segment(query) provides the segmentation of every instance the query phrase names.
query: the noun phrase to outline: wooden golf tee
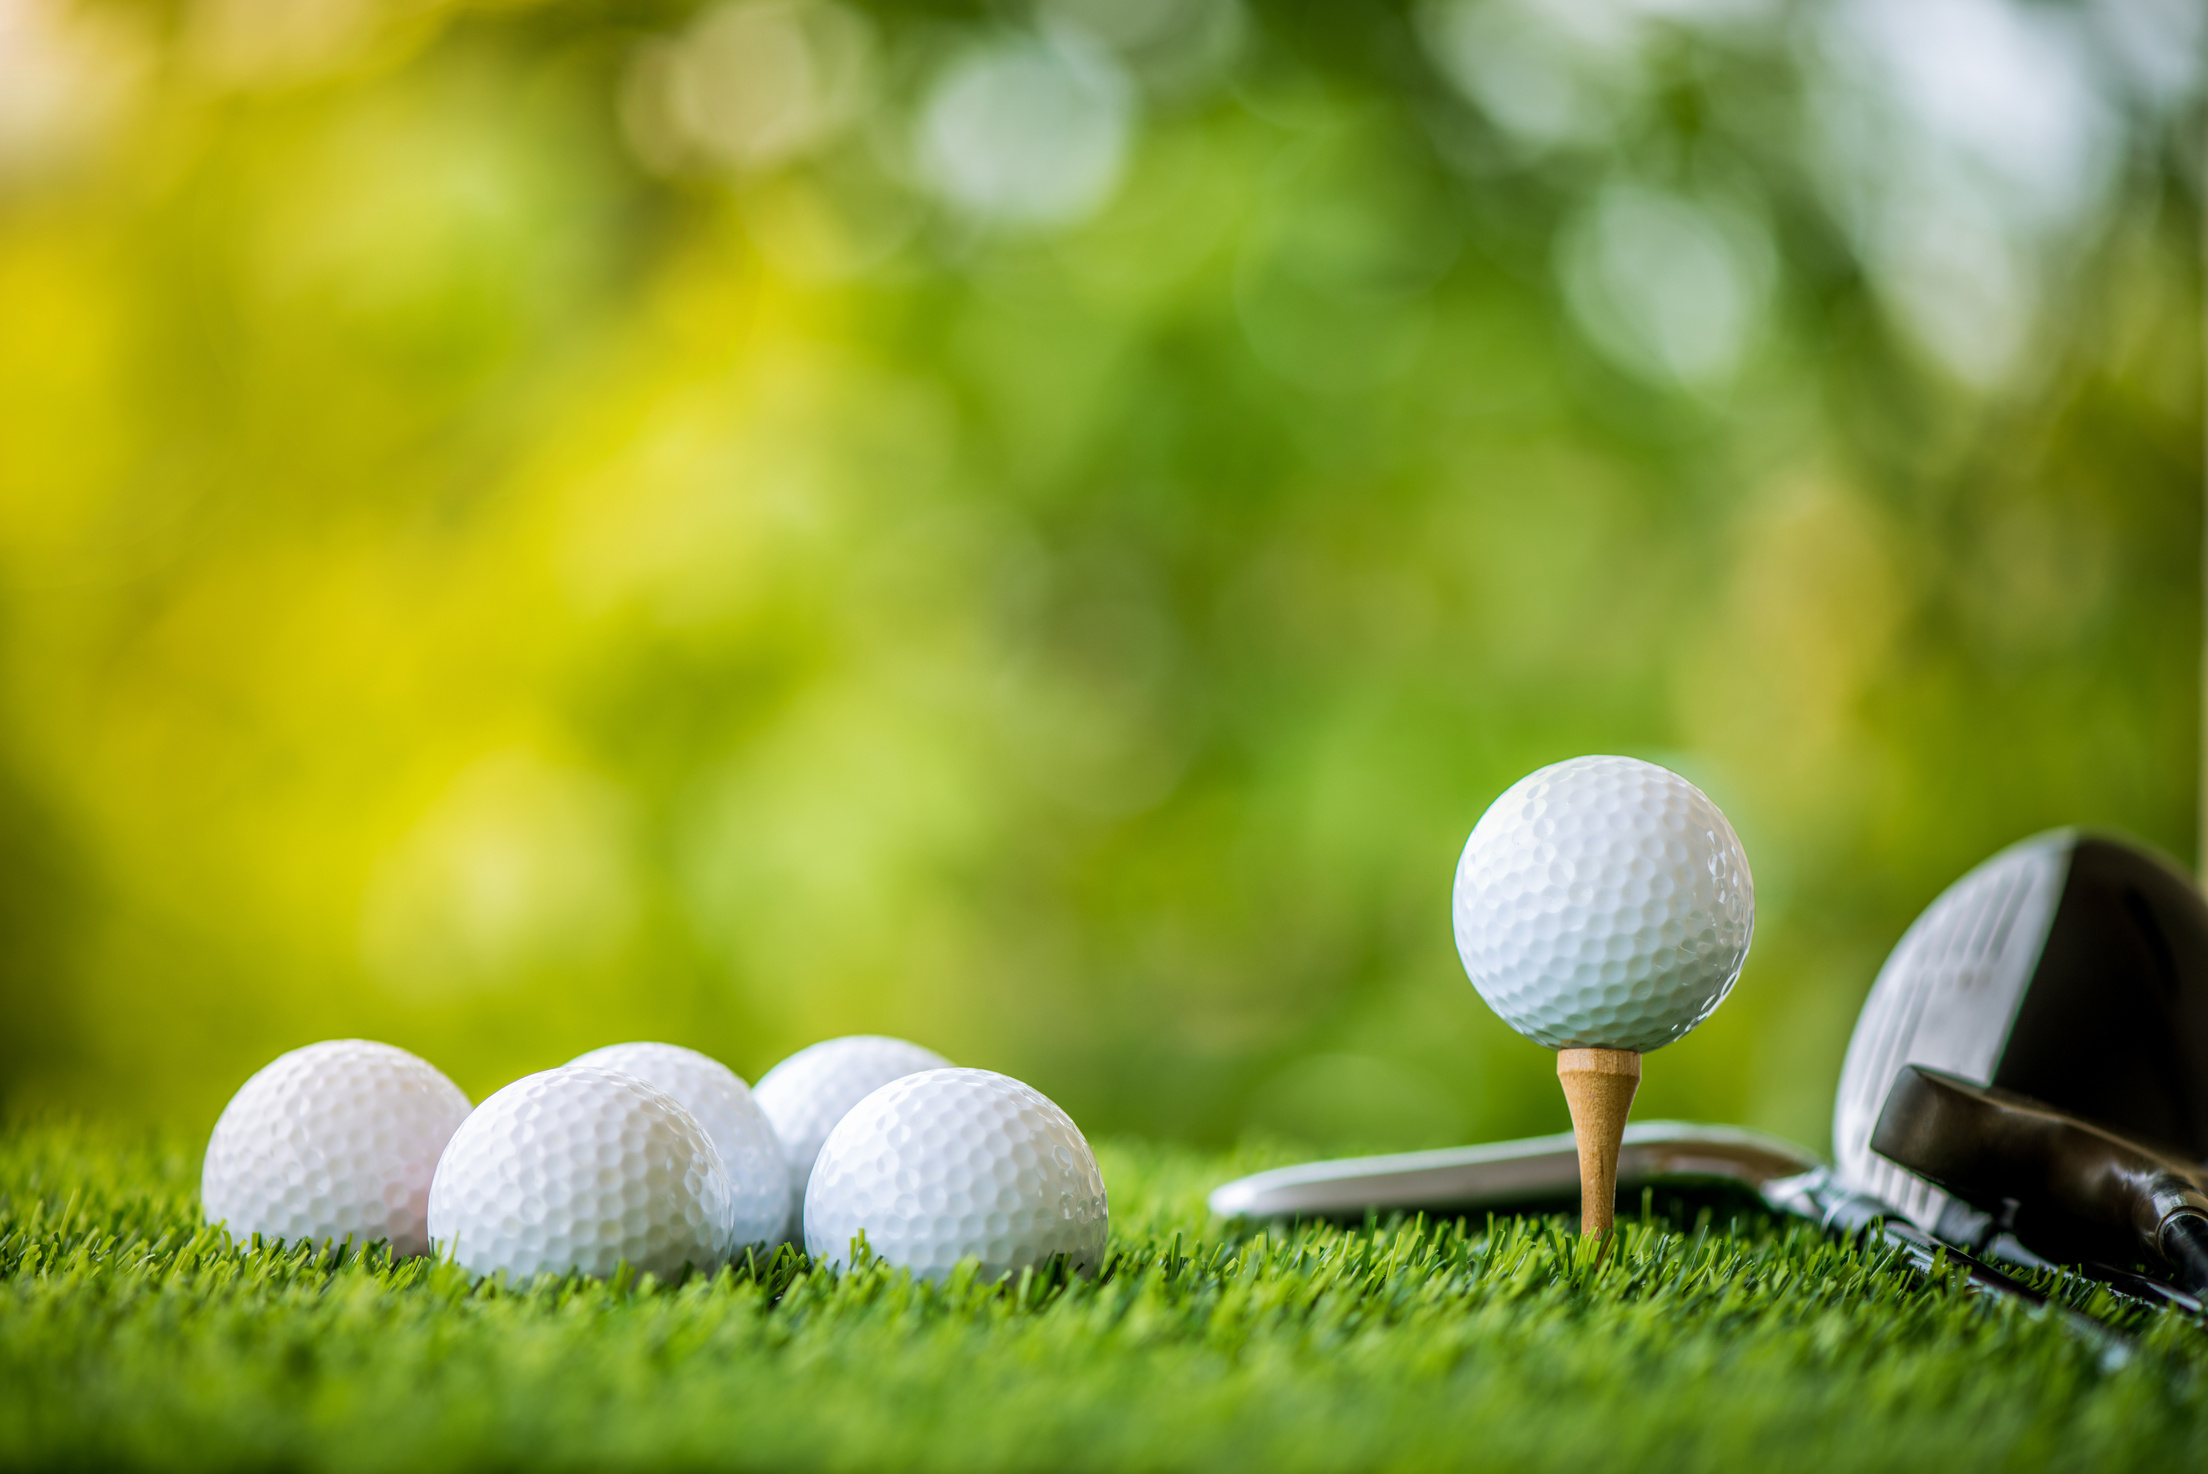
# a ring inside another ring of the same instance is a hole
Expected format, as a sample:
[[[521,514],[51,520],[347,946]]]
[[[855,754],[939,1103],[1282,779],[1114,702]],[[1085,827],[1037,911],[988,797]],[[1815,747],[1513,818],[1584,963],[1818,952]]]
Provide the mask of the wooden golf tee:
[[[1558,1073],[1569,1106],[1577,1150],[1582,1190],[1582,1235],[1605,1236],[1613,1229],[1618,1161],[1623,1132],[1641,1074],[1640,1055],[1635,1051],[1595,1048],[1573,1048],[1558,1051]]]

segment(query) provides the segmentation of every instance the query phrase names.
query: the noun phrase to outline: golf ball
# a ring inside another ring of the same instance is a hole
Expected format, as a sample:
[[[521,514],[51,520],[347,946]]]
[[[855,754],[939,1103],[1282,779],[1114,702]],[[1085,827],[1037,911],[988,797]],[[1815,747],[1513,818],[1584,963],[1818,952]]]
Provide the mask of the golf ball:
[[[777,1064],[760,1079],[752,1094],[780,1139],[789,1177],[791,1197],[786,1237],[798,1243],[804,1239],[804,1203],[808,1182],[824,1141],[852,1107],[882,1086],[907,1075],[948,1067],[949,1061],[917,1044],[885,1036],[847,1036],[812,1045]]]
[[[1456,942],[1467,974],[1486,1002],[1518,1032],[1549,1048],[1603,1048],[1644,1052],[1681,1038],[1714,1010],[1736,981],[1751,942],[1754,914],[1752,877],[1739,840],[1718,808],[1688,781],[1654,764],[1622,757],[1590,755],[1545,767],[1514,784],[1484,813],[1469,837],[1456,872],[1453,903]]]
[[[429,1199],[428,1232],[434,1247],[477,1275],[504,1272],[514,1280],[572,1272],[606,1278],[623,1263],[666,1279],[689,1267],[708,1273],[722,1265],[730,1248],[732,1208],[729,1179],[705,1129],[669,1095],[630,1075],[589,1066],[570,1066],[524,1077],[488,1097],[453,1136],[437,1168]]]
[[[852,1242],[862,1231],[874,1255],[921,1278],[939,1278],[968,1256],[979,1259],[983,1278],[993,1280],[1065,1254],[1074,1268],[1094,1268],[1102,1261],[1108,1230],[1107,1198],[1094,1155],[1070,1117],[1037,1091],[1009,1077],[979,1069],[945,1068],[900,1078],[865,1097],[829,1134],[811,1178],[805,1204],[806,1247],[813,1256],[840,1265],[848,1262]]]
[[[636,1042],[607,1046],[580,1056],[570,1064],[613,1070],[637,1078],[669,1095],[699,1122],[719,1154],[731,1188],[733,1250],[756,1244],[773,1246],[784,1240],[791,1200],[788,1173],[778,1138],[743,1080],[725,1065],[697,1051],[665,1043]]]
[[[357,1246],[387,1240],[393,1255],[423,1254],[430,1247],[426,1221],[432,1179],[442,1150],[471,1109],[464,1094],[428,1062],[386,1043],[338,1039],[287,1052],[252,1076],[225,1107],[213,1131],[204,1160],[201,1193],[207,1222],[226,1225],[233,1235],[330,1244],[350,1238]]]

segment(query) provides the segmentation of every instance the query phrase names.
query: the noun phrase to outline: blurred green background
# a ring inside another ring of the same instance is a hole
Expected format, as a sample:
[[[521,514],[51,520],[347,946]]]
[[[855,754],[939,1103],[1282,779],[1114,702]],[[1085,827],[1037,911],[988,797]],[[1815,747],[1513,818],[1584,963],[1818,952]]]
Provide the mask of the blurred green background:
[[[1407,1147],[1562,1127],[1552,1060],[1491,1017],[1455,960],[1446,899],[1456,853],[1485,804],[1526,770],[1584,751],[1648,756],[1698,781],[1731,815],[1756,868],[1760,926],[1743,982],[1710,1024],[1651,1064],[1638,1112],[1746,1122],[1822,1145],[1847,1029],[1886,949],[1936,891],[2000,845],[2055,823],[2116,825],[2193,860],[2201,654],[2201,10],[2189,0],[1441,0],[1408,8],[1249,0],[445,4],[435,0],[0,0],[0,1099],[202,1125],[261,1062],[316,1037],[367,1034],[425,1052],[474,1095],[599,1043],[660,1036],[720,1053],[748,1077],[822,1035],[890,1031],[1031,1080],[1094,1131]]]

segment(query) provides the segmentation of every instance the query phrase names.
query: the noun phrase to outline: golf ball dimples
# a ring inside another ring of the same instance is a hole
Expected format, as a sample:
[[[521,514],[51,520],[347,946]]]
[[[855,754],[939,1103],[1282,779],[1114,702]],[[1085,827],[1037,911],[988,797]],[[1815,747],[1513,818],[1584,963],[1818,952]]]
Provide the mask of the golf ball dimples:
[[[477,1275],[503,1272],[518,1282],[543,1273],[609,1276],[622,1264],[669,1279],[688,1266],[709,1273],[725,1261],[730,1244],[731,1203],[728,1179],[715,1148],[699,1123],[667,1094],[629,1075],[592,1067],[570,1066],[525,1077],[488,1097],[455,1134],[437,1168],[429,1205],[429,1233],[435,1248]]]
[[[752,1093],[781,1141],[788,1166],[791,1194],[790,1220],[785,1235],[794,1242],[804,1239],[804,1200],[813,1166],[826,1139],[852,1107],[881,1087],[910,1074],[949,1067],[950,1061],[916,1044],[889,1036],[845,1036],[809,1046],[779,1063],[764,1075]]]
[[[701,1053],[673,1044],[638,1042],[602,1047],[569,1062],[625,1073],[667,1093],[696,1119],[716,1148],[729,1179],[732,1202],[732,1245],[778,1244],[784,1236],[791,1196],[786,1165],[777,1137],[742,1079],[724,1064]]]
[[[424,1254],[429,1246],[426,1219],[431,1182],[441,1151],[470,1111],[467,1097],[428,1062],[390,1045],[360,1040],[326,1041],[286,1053],[251,1077],[226,1106],[213,1131],[204,1161],[201,1194],[207,1222],[226,1225],[233,1236],[330,1243],[387,1241],[394,1255]]]
[[[1076,1269],[1100,1264],[1109,1227],[1106,1195],[1093,1153],[1070,1118],[1042,1094],[1009,1077],[980,1069],[941,1069],[902,1078],[870,1094],[844,1117],[827,1139],[813,1173],[805,1205],[806,1247],[814,1257],[846,1264],[852,1241],[862,1230],[874,1255],[921,1278],[939,1278],[968,1256],[979,1259],[984,1279],[995,1279],[1064,1254]]]
[[[1454,884],[1454,932],[1466,972],[1484,999],[1515,1030],[1548,1047],[1649,1051],[1687,1034],[1721,1002],[1737,978],[1750,944],[1754,913],[1752,879],[1742,847],[1724,816],[1696,787],[1661,767],[1624,757],[1582,757],[1541,769],[1512,786],[1481,816],[1464,849]]]

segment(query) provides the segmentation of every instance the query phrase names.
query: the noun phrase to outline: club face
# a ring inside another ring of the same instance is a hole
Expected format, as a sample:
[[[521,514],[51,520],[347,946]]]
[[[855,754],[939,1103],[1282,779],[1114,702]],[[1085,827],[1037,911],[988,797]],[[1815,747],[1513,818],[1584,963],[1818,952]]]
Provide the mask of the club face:
[[[1851,1188],[1892,1204],[1929,1231],[1947,1200],[1938,1190],[1871,1151],[1870,1139],[1892,1082],[1905,1064],[1928,1065],[1981,1081],[1991,1077],[2028,984],[2032,981],[2067,878],[2075,838],[2066,832],[2036,837],[2005,850],[1968,873],[1933,902],[1902,937],[1875,980],[1848,1046],[1835,1106],[1834,1155],[1841,1177]]]
[[[2150,851],[2110,838],[2058,831],[2013,846],[1966,875],[1931,905],[1896,946],[1867,1000],[1848,1050],[1835,1112],[1835,1157],[1849,1186],[1891,1202],[1927,1230],[1938,1227],[1948,1196],[1870,1150],[1872,1132],[1901,1067],[1915,1063],[2035,1098],[2063,1111],[2198,1160],[2208,1153],[2208,906],[2187,877]]]

